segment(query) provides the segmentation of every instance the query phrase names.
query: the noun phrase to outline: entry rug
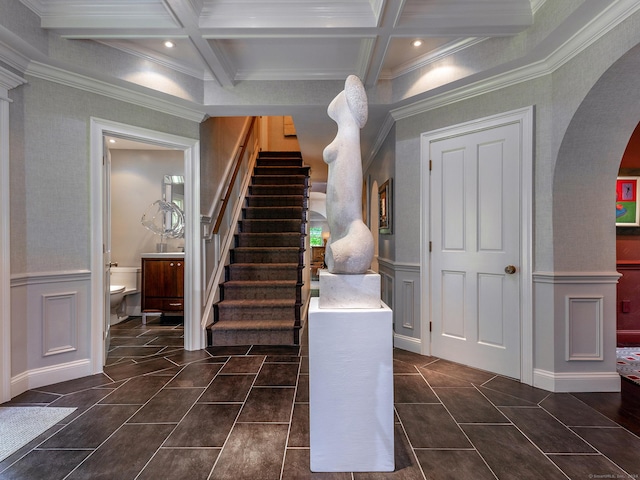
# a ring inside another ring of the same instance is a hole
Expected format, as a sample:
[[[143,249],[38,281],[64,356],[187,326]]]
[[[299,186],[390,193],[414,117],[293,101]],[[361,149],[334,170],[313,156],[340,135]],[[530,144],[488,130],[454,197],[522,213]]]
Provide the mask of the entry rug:
[[[617,370],[620,375],[640,385],[640,347],[626,347],[624,348],[617,348]]]
[[[41,407],[0,407],[0,462],[22,447],[62,420],[67,416],[77,409],[75,408]]]

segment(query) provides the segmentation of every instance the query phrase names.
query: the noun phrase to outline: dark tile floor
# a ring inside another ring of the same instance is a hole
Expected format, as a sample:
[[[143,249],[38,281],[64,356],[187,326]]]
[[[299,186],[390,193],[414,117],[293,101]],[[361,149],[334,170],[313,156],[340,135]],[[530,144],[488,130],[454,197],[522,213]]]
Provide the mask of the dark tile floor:
[[[640,470],[640,386],[624,381],[622,393],[551,394],[505,378],[435,358],[399,351],[394,352],[396,459],[395,473],[309,473],[308,357],[306,347],[219,347],[190,353],[182,349],[182,328],[152,324],[142,326],[138,318],[113,327],[112,348],[104,374],[31,390],[11,400],[11,405],[76,406],[73,414],[0,464],[0,479],[191,479],[269,480],[286,479],[535,479],[637,478]]]

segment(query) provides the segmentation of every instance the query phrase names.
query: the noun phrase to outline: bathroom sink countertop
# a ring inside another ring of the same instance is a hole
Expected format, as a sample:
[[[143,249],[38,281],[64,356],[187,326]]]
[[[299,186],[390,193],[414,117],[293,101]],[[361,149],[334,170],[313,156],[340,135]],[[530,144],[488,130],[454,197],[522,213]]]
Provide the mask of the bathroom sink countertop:
[[[177,252],[158,252],[142,253],[141,256],[143,258],[184,258],[185,254],[184,252],[180,252],[176,251]]]

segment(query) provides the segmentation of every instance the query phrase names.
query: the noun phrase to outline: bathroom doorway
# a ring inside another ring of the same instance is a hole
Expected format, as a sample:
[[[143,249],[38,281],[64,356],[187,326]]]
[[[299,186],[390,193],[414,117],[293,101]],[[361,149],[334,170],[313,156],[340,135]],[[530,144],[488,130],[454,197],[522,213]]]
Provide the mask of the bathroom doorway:
[[[103,138],[108,137],[154,145],[182,152],[184,164],[184,199],[185,221],[184,246],[185,254],[184,297],[184,349],[189,350],[198,350],[205,346],[205,335],[200,325],[201,283],[200,260],[199,141],[100,119],[91,119],[91,163],[92,235],[91,286],[92,304],[92,366],[94,374],[102,371],[107,346],[108,332],[105,316],[108,310],[109,286],[105,279],[105,271],[111,267],[104,254],[111,233],[105,219],[106,206],[109,200],[105,178],[109,170],[105,157],[107,153]]]

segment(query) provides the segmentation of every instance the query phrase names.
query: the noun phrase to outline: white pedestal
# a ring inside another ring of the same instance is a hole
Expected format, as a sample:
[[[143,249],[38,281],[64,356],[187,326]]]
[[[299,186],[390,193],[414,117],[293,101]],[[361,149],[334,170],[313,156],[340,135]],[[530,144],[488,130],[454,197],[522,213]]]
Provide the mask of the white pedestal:
[[[310,464],[312,472],[389,472],[394,470],[393,360],[392,310],[383,303],[377,309],[319,309],[318,298],[314,296],[311,300],[308,320],[310,384]]]

